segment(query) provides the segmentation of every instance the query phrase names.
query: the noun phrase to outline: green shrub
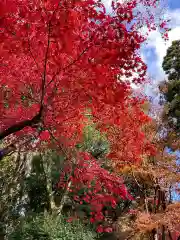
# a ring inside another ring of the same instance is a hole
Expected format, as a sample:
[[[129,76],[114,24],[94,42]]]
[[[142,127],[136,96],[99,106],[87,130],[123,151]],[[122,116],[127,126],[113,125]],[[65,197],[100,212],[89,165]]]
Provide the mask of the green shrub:
[[[12,233],[8,235],[8,240],[91,240],[96,239],[97,235],[96,233],[92,231],[87,227],[81,224],[78,220],[71,223],[69,223],[62,217],[53,216],[49,215],[45,216],[44,215],[40,215],[38,216],[21,219],[17,224],[17,226]]]

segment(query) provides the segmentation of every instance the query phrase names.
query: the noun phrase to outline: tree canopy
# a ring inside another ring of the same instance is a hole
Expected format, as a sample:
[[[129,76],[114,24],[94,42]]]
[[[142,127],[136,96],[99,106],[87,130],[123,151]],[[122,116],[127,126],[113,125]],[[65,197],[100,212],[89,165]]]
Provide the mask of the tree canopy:
[[[164,94],[163,92],[166,102],[167,100],[167,114],[166,114],[171,127],[175,129],[178,133],[179,132],[180,126],[180,40],[172,41],[172,45],[168,48],[166,56],[164,58],[162,66],[168,78],[168,82],[165,84],[164,89]]]

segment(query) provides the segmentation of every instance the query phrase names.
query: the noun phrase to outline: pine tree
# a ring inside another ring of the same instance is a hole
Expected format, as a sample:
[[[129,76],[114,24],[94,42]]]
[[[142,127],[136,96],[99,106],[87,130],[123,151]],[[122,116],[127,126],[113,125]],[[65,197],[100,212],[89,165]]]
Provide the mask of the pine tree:
[[[180,40],[172,41],[172,45],[168,48],[166,56],[164,58],[162,66],[164,70],[168,77],[168,81],[165,85],[167,86],[163,92],[164,97],[167,102],[167,109],[166,116],[169,124],[171,128],[172,128],[178,132],[178,130],[180,127]]]

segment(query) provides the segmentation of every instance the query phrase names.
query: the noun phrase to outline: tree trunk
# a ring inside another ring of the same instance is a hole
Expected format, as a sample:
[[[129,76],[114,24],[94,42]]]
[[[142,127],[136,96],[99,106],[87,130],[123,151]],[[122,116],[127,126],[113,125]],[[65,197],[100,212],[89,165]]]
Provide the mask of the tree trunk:
[[[43,107],[41,105],[41,107],[38,113],[31,119],[25,120],[15,124],[8,128],[2,132],[0,134],[0,140],[1,140],[8,136],[21,130],[25,128],[25,127],[32,126],[40,122],[41,120]]]
[[[46,186],[48,198],[49,206],[49,210],[51,213],[55,211],[56,211],[56,206],[54,200],[53,192],[52,187],[52,178],[51,174],[52,166],[52,161],[51,157],[48,156],[48,154],[43,154],[45,155],[40,157],[42,157],[42,163],[45,177],[46,181]]]
[[[69,181],[66,189],[65,192],[62,197],[59,208],[58,209],[58,215],[61,215],[62,214],[62,210],[68,196],[70,187],[71,187],[72,182],[70,181]]]

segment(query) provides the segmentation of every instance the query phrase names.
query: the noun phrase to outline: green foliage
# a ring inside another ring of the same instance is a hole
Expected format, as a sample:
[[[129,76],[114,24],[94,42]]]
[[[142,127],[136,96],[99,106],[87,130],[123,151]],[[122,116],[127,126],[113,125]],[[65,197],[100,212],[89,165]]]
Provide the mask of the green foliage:
[[[63,217],[50,215],[39,215],[37,216],[24,218],[20,220],[17,224],[15,229],[10,233],[9,232],[8,240],[63,240],[92,240],[96,238],[97,234],[89,229],[89,228],[82,225],[78,220],[71,222],[73,223],[68,223]]]
[[[166,114],[170,127],[174,129],[174,130],[178,132],[180,128],[180,40],[176,40],[178,41],[173,41],[171,46],[168,48],[166,56],[164,58],[162,66],[164,70],[168,77],[168,83],[166,83],[166,89],[163,94],[164,94],[165,100],[167,101],[166,105],[166,109],[168,109],[167,113]]]
[[[83,143],[78,144],[77,147],[81,149],[82,151],[86,151],[90,153],[93,157],[97,158],[104,157],[107,152],[108,152],[109,148],[108,142],[106,137],[104,133],[103,135],[98,129],[97,131],[95,124],[90,123],[90,124],[86,126],[84,130]]]
[[[49,202],[49,198],[47,190],[47,182],[43,164],[41,156],[35,156],[32,160],[32,167],[30,176],[28,178],[27,177],[25,182],[26,184],[26,191],[28,192],[29,200],[29,207],[32,211],[39,212],[43,212],[45,208],[46,209],[48,210],[50,209]]]
[[[65,156],[60,155],[55,151],[49,151],[47,155],[48,159],[47,158],[48,162],[49,162],[51,158],[51,170],[50,168],[51,173],[50,174],[52,181],[53,184],[57,183],[59,179],[60,172],[64,171],[63,170],[64,165],[65,161]]]
[[[6,226],[13,224],[18,215],[16,211],[16,209],[19,203],[18,201],[21,197],[21,188],[23,176],[22,171],[19,167],[16,159],[12,157],[6,156],[0,163],[0,234],[5,231]]]
[[[162,66],[165,72],[168,76],[168,78],[169,80],[180,79],[180,40],[175,40],[177,41],[173,41],[171,46],[168,48],[166,56],[164,58]]]

